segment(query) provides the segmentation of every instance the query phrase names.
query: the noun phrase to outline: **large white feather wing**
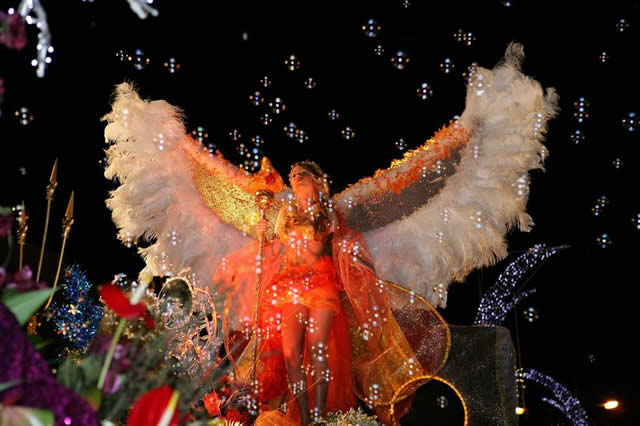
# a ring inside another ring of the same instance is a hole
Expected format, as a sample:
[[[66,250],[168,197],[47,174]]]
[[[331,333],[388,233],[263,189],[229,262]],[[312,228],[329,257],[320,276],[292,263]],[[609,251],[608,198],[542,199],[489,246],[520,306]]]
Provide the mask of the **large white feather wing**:
[[[147,265],[140,275],[148,272],[158,276],[175,274],[188,268],[194,275],[195,284],[209,285],[218,264],[225,255],[246,245],[252,237],[223,220],[207,197],[203,196],[203,180],[214,177],[227,185],[227,189],[242,187],[248,179],[240,170],[220,157],[211,157],[199,150],[196,143],[186,136],[180,110],[161,100],[143,101],[129,84],[117,85],[112,111],[103,118],[108,121],[105,131],[106,140],[113,143],[106,151],[108,164],[105,174],[106,178],[119,180],[120,186],[111,192],[107,204],[112,211],[112,217],[119,230],[118,237],[123,242],[137,241],[140,237],[152,244],[139,250]],[[245,204],[246,200],[228,198],[232,201]]]
[[[377,172],[374,177],[364,179],[334,197],[335,206],[344,216],[348,225],[363,232],[375,261],[376,272],[382,279],[395,282],[425,297],[436,306],[446,307],[448,285],[453,281],[461,281],[472,269],[496,262],[507,255],[505,236],[508,230],[516,226],[527,232],[534,223],[526,211],[530,170],[542,168],[547,152],[542,143],[548,120],[557,113],[557,96],[551,88],[545,94],[538,82],[523,75],[519,70],[524,54],[521,44],[511,44],[507,50],[504,60],[492,70],[478,68],[468,87],[465,110],[457,122],[439,132],[423,146],[407,154],[388,169]]]

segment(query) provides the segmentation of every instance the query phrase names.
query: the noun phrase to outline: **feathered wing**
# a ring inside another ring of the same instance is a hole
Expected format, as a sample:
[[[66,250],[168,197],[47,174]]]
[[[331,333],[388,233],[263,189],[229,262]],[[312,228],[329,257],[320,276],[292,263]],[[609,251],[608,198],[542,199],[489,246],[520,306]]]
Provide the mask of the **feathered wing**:
[[[209,285],[219,263],[224,256],[248,244],[255,229],[250,224],[256,220],[258,211],[254,198],[247,190],[249,178],[243,171],[220,157],[212,155],[185,134],[181,111],[163,100],[143,101],[128,83],[117,86],[111,112],[103,118],[108,121],[105,131],[105,139],[113,143],[106,151],[108,163],[104,176],[120,181],[119,187],[111,192],[107,203],[119,232],[117,237],[124,242],[136,241],[140,238],[152,244],[139,250],[147,265],[141,274],[150,273],[161,276],[179,273],[188,268],[193,274],[194,284]],[[277,211],[277,203],[268,213],[273,217]]]
[[[380,278],[397,283],[425,297],[435,306],[446,307],[448,285],[453,281],[462,281],[471,270],[498,261],[507,255],[505,235],[513,226],[527,232],[534,223],[526,211],[530,169],[542,169],[547,150],[541,142],[545,134],[547,121],[557,114],[557,95],[553,89],[548,89],[545,95],[539,83],[519,72],[524,53],[521,44],[510,44],[503,60],[492,70],[478,68],[469,84],[464,112],[456,122],[442,129],[421,147],[406,154],[403,159],[394,161],[389,169],[378,171],[373,177],[365,178],[334,197],[334,204],[345,218],[347,225],[363,232],[374,258],[376,271]]]

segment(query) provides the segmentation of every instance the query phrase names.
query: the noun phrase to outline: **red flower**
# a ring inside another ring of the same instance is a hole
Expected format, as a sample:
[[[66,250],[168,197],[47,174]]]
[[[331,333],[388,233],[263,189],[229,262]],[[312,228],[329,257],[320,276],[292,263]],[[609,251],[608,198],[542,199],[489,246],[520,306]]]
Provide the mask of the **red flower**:
[[[220,403],[217,395],[215,391],[213,391],[203,397],[202,400],[206,409],[208,413],[212,418],[220,415]]]
[[[173,409],[173,414],[169,426],[178,426],[178,412],[176,408],[177,400],[171,404],[174,391],[166,384],[145,393],[139,398],[131,409],[127,421],[127,426],[157,426],[164,414],[169,409]]]
[[[125,295],[123,291],[118,286],[110,284],[105,284],[100,289],[100,295],[108,307],[112,310],[119,316],[126,319],[132,319],[142,317],[146,323],[148,328],[153,329],[155,326],[154,322],[150,316],[144,303],[131,304],[130,300]]]
[[[224,416],[227,420],[232,421],[240,422],[244,424],[250,424],[251,422],[251,417],[248,413],[244,413],[234,408],[233,408],[226,410],[225,416]]]

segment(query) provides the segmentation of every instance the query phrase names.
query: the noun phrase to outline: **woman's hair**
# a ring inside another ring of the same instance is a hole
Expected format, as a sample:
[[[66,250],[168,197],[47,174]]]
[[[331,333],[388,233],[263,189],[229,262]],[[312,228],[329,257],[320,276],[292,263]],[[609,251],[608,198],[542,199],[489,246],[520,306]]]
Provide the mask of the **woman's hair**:
[[[300,167],[306,170],[311,173],[313,177],[317,187],[323,192],[324,197],[329,198],[329,187],[327,175],[323,172],[319,165],[312,161],[301,161],[293,164],[289,176],[296,166]]]
[[[291,168],[290,176],[295,167],[300,167],[311,173],[316,186],[322,193],[316,201],[319,203],[318,219],[313,222],[313,226],[316,232],[322,233],[326,231],[329,225],[329,217],[327,211],[327,205],[329,198],[329,188],[328,177],[322,170],[319,165],[312,161],[301,161],[293,164]],[[300,218],[296,218],[295,223],[307,222],[308,218],[304,218],[301,222]]]

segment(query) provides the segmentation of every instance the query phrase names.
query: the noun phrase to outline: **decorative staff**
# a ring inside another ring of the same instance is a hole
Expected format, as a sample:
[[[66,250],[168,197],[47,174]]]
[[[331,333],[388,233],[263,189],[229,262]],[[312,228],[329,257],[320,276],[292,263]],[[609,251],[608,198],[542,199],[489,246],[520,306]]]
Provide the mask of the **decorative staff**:
[[[73,212],[74,192],[72,191],[68,204],[65,216],[62,222],[62,234],[63,240],[56,274],[53,287],[53,290],[44,308],[46,310],[49,306],[52,300],[53,296],[55,292],[61,269],[62,262],[67,238],[70,232],[72,223],[74,222],[73,216]]]
[[[28,218],[26,209],[23,200],[22,205],[19,227],[17,234],[18,234],[19,254],[19,271],[22,271],[23,265],[23,249],[26,242],[26,233],[28,228],[27,223]]]
[[[260,171],[252,176],[249,182],[248,187],[249,191],[255,195],[256,202],[260,210],[260,219],[266,218],[266,212],[270,208],[274,198],[274,194],[284,190],[284,184],[281,177],[273,167],[267,157],[263,157],[261,161],[261,167]],[[259,340],[258,307],[260,292],[262,268],[262,257],[266,234],[258,235],[259,245],[256,267],[256,301],[254,309],[254,318],[255,340],[252,375],[251,380],[253,386],[255,382],[255,378],[257,358],[257,353]]]
[[[50,181],[46,189],[47,207],[44,231],[37,273],[36,278],[36,282],[40,281],[41,270],[44,253],[45,245],[47,236],[50,213],[51,204],[57,185],[57,171],[58,159],[56,159],[54,163],[53,169],[51,174]]]

